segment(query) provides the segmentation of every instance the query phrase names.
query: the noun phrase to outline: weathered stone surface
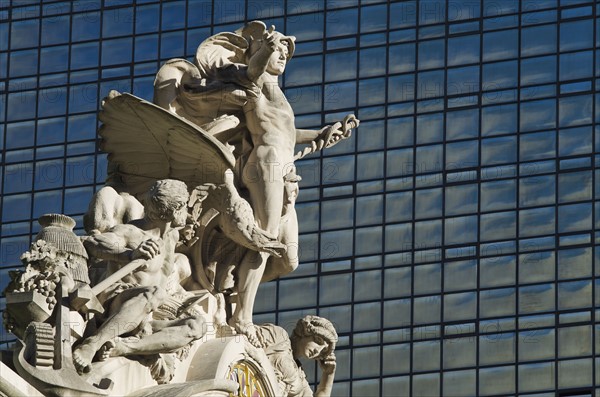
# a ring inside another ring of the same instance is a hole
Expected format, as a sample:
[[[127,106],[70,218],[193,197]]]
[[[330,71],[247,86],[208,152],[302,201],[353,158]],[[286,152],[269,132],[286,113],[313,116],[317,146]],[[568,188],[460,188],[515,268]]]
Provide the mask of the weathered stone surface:
[[[5,364],[4,362],[0,361],[0,396],[15,397],[42,397],[43,395],[23,378]]]

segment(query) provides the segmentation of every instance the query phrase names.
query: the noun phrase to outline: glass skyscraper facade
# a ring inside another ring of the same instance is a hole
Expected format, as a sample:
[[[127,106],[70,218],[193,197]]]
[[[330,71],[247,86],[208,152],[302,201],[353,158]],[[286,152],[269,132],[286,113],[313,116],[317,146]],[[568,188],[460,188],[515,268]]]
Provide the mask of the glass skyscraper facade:
[[[296,163],[303,179],[297,205],[301,234],[301,266],[289,276],[261,287],[255,308],[255,322],[273,322],[290,329],[303,314],[318,314],[333,320],[340,335],[334,396],[421,396],[600,395],[600,323],[600,277],[600,174],[600,98],[596,94],[600,73],[599,3],[579,0],[433,0],[412,1],[322,0],[52,1],[0,0],[0,84],[1,212],[0,290],[38,229],[37,216],[56,211],[74,216],[80,229],[89,199],[106,177],[106,157],[96,148],[97,113],[101,100],[112,88],[151,100],[154,76],[163,61],[176,57],[192,59],[199,43],[214,33],[235,30],[246,21],[260,19],[297,38],[296,51],[281,81],[301,128],[319,128],[354,112],[362,122],[353,138]],[[310,365],[305,371],[314,382],[318,369]]]

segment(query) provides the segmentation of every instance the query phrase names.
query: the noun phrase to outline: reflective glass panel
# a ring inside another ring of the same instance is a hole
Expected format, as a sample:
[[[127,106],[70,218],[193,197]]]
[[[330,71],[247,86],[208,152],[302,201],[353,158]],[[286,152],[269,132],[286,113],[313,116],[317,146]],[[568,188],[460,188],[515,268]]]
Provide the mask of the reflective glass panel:
[[[39,19],[28,19],[30,20],[14,21],[11,24],[11,50],[38,46],[39,34]],[[8,38],[5,36],[4,41]]]
[[[413,71],[415,67],[416,56],[414,43],[407,44],[402,44],[390,46],[389,51],[389,73],[400,73]],[[369,62],[379,62],[379,60],[375,61],[374,59]],[[361,74],[363,68],[361,66]],[[361,51],[362,56],[363,51]]]
[[[555,194],[556,184],[554,175],[545,175],[543,176],[537,176],[525,178],[521,178],[519,181],[519,203],[521,207],[534,206],[552,204],[555,202]]]
[[[455,111],[446,113],[446,139],[449,140],[469,138],[474,138],[478,136],[479,132],[479,109],[469,109],[467,110]]]
[[[557,28],[555,24],[546,25],[523,28],[521,32],[521,56],[527,56],[548,53],[556,51],[557,41]]]
[[[554,99],[547,99],[549,100],[534,101],[521,103],[520,108],[520,127],[521,131],[535,130],[553,128],[556,124],[556,106],[555,108],[556,100]]]
[[[470,242],[476,242],[478,238],[478,218],[475,214],[474,216],[468,216],[453,218],[446,218],[444,223],[445,225],[445,232],[444,243],[447,244],[458,244]]]
[[[541,57],[529,58],[521,60],[521,75],[520,79],[522,85],[531,85],[552,82],[556,80],[557,63],[557,59],[556,55],[550,55]]]
[[[517,61],[509,61],[505,62],[499,62],[483,65],[483,74],[482,89],[485,91],[511,88],[517,86],[518,72],[518,65]]]
[[[480,44],[479,46],[480,37],[477,35],[472,35],[468,36],[462,36],[448,39],[448,66],[451,66],[463,64],[475,63],[479,61],[479,52]]]
[[[593,74],[593,55],[592,51],[585,51],[583,52],[570,53],[564,54],[560,54],[559,60],[560,64],[560,72],[559,77],[561,81],[578,79],[582,78],[591,77]]]
[[[73,41],[84,41],[93,39],[97,39],[100,35],[100,26],[101,16],[99,12],[86,12],[75,14],[72,19],[71,37]]]
[[[483,61],[490,61],[511,58],[518,56],[518,32],[515,28],[511,30],[507,30],[496,32],[490,32],[483,35]]]
[[[420,70],[436,68],[444,66],[444,60],[445,44],[444,40],[433,40],[431,41],[424,41],[419,43],[418,52],[419,52],[418,65],[418,69]]]
[[[360,28],[361,33],[367,32],[378,31],[387,28],[387,7],[383,5],[374,6],[364,7],[361,9]]]
[[[331,54],[327,54],[325,60],[325,79],[328,81],[333,81],[351,79],[356,77],[357,51],[346,51],[344,52],[339,52]]]
[[[543,208],[539,208],[519,211],[519,236],[522,237],[549,234],[553,233],[555,228],[555,207],[545,207]]]
[[[511,105],[505,105],[486,107],[482,109],[481,119],[482,129],[481,134],[484,136],[496,135],[516,132],[517,128],[517,116],[516,105],[509,104]]]
[[[560,51],[567,51],[588,48],[593,45],[593,20],[590,19],[572,22],[562,22],[560,29]]]
[[[474,184],[469,185],[464,185],[445,187],[445,215],[457,215],[469,213],[473,213],[477,211],[478,197],[478,185]]]
[[[417,190],[415,193],[415,218],[420,219],[438,217],[442,215],[442,206],[443,190],[440,188],[433,189]]]

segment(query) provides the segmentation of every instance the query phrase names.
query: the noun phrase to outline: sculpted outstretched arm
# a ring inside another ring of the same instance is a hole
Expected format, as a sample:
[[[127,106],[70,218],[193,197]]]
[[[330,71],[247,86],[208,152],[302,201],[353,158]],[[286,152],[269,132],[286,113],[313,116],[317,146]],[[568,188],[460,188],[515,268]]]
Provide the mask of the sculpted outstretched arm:
[[[300,159],[310,154],[321,150],[330,146],[330,138],[332,135],[341,125],[340,123],[336,123],[332,126],[326,126],[319,130],[308,130],[296,129],[296,144],[310,144],[295,155],[294,160]]]
[[[296,129],[296,144],[307,144],[318,139],[329,126],[326,126],[319,130]]]
[[[261,76],[265,73],[268,61],[270,54],[266,55],[265,56],[264,52],[259,50],[256,55],[252,57],[246,70],[247,78],[254,83],[258,84]]]
[[[331,147],[341,141],[350,137],[352,129],[358,127],[359,121],[354,115],[349,114],[341,122],[337,122],[332,125],[326,126],[319,130],[296,129],[296,144],[311,144],[307,147],[302,151],[297,153],[294,159],[297,160],[322,149]]]
[[[308,144],[312,142],[320,143],[323,139],[323,144],[329,146],[338,141],[350,137],[350,130],[359,126],[359,120],[354,115],[350,114],[345,117],[343,121],[334,123],[333,125],[328,125],[318,130],[296,129],[296,144]]]

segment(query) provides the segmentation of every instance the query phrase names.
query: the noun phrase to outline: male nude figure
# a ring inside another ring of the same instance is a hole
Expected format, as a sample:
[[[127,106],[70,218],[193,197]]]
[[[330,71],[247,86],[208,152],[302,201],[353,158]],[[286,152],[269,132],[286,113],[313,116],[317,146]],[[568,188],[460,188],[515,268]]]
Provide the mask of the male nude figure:
[[[184,182],[169,179],[156,182],[142,200],[145,211],[145,217],[127,224],[116,225],[110,231],[88,237],[84,242],[85,247],[91,256],[108,261],[105,278],[130,262],[137,260],[143,262],[140,267],[111,286],[98,297],[105,307],[107,316],[96,332],[84,340],[73,351],[74,364],[79,372],[89,372],[95,355],[102,348],[102,357],[133,354],[151,354],[172,352],[203,336],[205,332],[204,321],[200,316],[191,316],[187,318],[172,320],[153,320],[146,323],[148,316],[162,304],[179,286],[170,287],[169,283],[177,273],[175,247],[179,238],[177,227],[185,224],[187,214],[188,192]],[[144,336],[132,343],[128,343],[126,339],[121,340],[118,336],[137,333],[148,325],[152,328],[152,333]]]
[[[247,79],[255,84],[258,95],[249,95],[246,103],[243,108],[253,146],[243,170],[242,181],[249,191],[251,203],[257,223],[260,227],[286,245],[289,251],[280,258],[269,258],[269,254],[252,251],[247,252],[238,270],[238,288],[239,300],[230,323],[239,332],[246,334],[252,343],[257,343],[254,327],[252,323],[252,310],[256,293],[260,282],[271,280],[294,270],[298,265],[298,225],[294,205],[299,178],[294,165],[294,145],[311,143],[316,150],[322,149],[326,144],[322,138],[332,131],[341,137],[348,137],[349,130],[343,130],[341,122],[318,130],[296,130],[293,111],[278,84],[278,76],[283,73],[290,56],[290,48],[293,44],[293,38],[274,31],[274,25],[268,30],[263,33],[261,38],[251,38],[250,44],[248,66],[245,70]]]

